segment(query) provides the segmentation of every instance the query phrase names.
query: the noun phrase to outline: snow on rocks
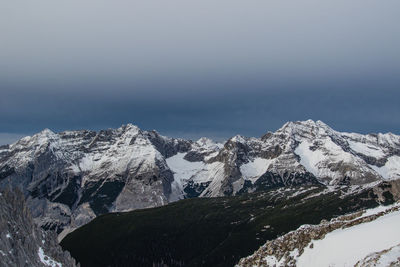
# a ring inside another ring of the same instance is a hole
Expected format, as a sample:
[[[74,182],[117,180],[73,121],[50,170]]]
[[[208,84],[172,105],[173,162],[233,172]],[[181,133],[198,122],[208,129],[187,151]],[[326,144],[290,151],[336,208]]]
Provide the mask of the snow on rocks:
[[[364,155],[373,157],[377,158],[381,158],[385,156],[385,152],[378,146],[371,144],[367,144],[350,140],[348,140],[348,143],[351,149],[356,152]]]
[[[184,194],[183,190],[188,182],[191,181],[196,184],[205,183],[210,182],[211,184],[207,187],[206,194],[213,194],[218,191],[221,185],[222,181],[224,177],[224,166],[222,162],[217,162],[206,164],[202,161],[196,161],[194,162],[183,159],[187,153],[179,153],[176,155],[166,159],[167,164],[174,174],[174,181],[171,186],[172,186],[172,193],[171,200],[176,200],[184,198]]]
[[[326,137],[318,139],[318,141],[302,140],[293,152],[300,157],[300,163],[304,166],[306,170],[310,172],[323,181],[325,180],[329,184],[336,184],[341,178],[348,177],[356,178],[366,172],[371,172],[370,170],[363,161],[352,154],[343,150],[343,148],[334,142],[332,140],[328,135]]]
[[[178,153],[176,155],[166,159],[167,164],[174,174],[174,182],[171,184],[172,188],[172,194],[171,199],[176,200],[184,198],[184,194],[183,190],[185,185],[189,179],[196,175],[196,174],[202,170],[204,170],[205,166],[204,162],[200,161],[201,162],[191,162],[184,159],[185,153]]]
[[[249,180],[253,183],[262,175],[267,171],[270,165],[273,161],[272,159],[266,159],[257,157],[254,160],[244,164],[240,166],[240,170],[242,175],[244,179]]]
[[[62,267],[62,264],[54,260],[48,256],[44,254],[42,247],[39,247],[38,251],[38,255],[40,259],[40,260],[45,266],[56,267]]]
[[[386,180],[391,180],[400,178],[400,156],[392,156],[387,159],[387,161],[384,166],[380,167],[379,167],[372,165],[368,165]]]

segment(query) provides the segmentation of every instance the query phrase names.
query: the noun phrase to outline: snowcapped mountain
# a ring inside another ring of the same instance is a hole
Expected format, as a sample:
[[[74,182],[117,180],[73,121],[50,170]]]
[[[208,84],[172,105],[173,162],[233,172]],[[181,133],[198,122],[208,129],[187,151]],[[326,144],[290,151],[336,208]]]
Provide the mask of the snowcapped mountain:
[[[165,158],[172,154],[190,149],[191,142],[163,137],[155,132],[145,132],[133,125],[129,124],[116,129],[105,130],[97,133],[92,131],[68,131],[56,134],[47,129],[31,137],[26,137],[11,145],[2,147],[0,151],[0,183],[4,186],[8,184],[22,188],[27,196],[27,202],[39,224],[46,229],[52,229],[60,233],[64,230],[68,231],[86,223],[98,215],[112,211],[120,211],[164,205],[169,201],[173,179],[173,174],[166,163]]]
[[[366,135],[337,132],[322,122],[307,121],[289,122],[274,133],[269,132],[260,138],[232,137],[222,145],[205,138],[195,141],[163,137],[155,131],[144,131],[131,124],[125,125],[119,128],[99,131],[70,131],[55,133],[47,129],[31,137],[26,137],[13,144],[0,147],[0,188],[8,185],[20,187],[27,197],[27,202],[36,221],[45,229],[54,229],[59,233],[61,238],[70,231],[88,222],[97,216],[109,212],[130,210],[158,206],[187,197],[211,197],[238,194],[285,186],[298,185],[321,184],[328,186],[347,185],[368,185],[378,181],[400,178],[400,136],[389,134],[372,134]]]
[[[321,121],[309,121],[289,122],[274,133],[269,132],[260,138],[249,138],[238,136],[229,139],[219,151],[217,156],[205,159],[208,172],[213,171],[213,179],[208,187],[202,192],[201,196],[220,196],[266,189],[273,187],[306,184],[313,184],[320,183],[331,186],[342,185],[363,185],[382,180],[400,179],[400,137],[392,134],[374,134],[364,135],[352,133],[342,133],[335,131]],[[199,177],[200,171],[190,179]]]

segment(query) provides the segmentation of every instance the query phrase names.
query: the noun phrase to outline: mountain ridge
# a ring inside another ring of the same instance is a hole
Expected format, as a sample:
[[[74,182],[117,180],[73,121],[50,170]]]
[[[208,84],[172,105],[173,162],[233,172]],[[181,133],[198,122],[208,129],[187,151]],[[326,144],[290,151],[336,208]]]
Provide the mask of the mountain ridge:
[[[400,136],[389,133],[385,134],[372,134],[342,133],[334,130],[321,121],[308,121],[287,122],[275,132],[268,132],[259,138],[236,135],[222,144],[203,137],[196,141],[161,136],[157,131],[144,131],[132,124],[124,125],[116,129],[109,129],[96,132],[84,130],[55,133],[47,128],[32,137],[25,137],[14,143],[0,148],[0,188],[8,185],[20,187],[27,198],[27,202],[37,223],[44,228],[57,231],[60,239],[73,229],[85,224],[101,214],[119,211],[126,211],[163,205],[183,198],[227,196],[265,190],[278,187],[309,185],[339,186],[344,185],[357,187],[373,185],[380,181],[400,178]]]

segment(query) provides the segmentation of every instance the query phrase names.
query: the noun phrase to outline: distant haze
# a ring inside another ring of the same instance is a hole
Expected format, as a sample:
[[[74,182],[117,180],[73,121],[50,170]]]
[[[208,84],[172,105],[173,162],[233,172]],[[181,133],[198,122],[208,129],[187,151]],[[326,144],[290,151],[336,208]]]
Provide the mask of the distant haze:
[[[275,130],[287,121],[311,119],[321,120],[340,131],[369,132],[392,132],[400,134],[400,15],[400,0],[358,0],[240,1],[233,0],[171,1],[39,0],[35,1],[2,1],[0,5],[0,144],[7,143],[25,134],[31,134],[47,128],[57,131],[69,129],[98,129],[114,127],[130,122],[144,129],[155,129],[166,135],[196,138],[205,135],[215,139],[222,139],[236,134],[259,136],[269,130]]]

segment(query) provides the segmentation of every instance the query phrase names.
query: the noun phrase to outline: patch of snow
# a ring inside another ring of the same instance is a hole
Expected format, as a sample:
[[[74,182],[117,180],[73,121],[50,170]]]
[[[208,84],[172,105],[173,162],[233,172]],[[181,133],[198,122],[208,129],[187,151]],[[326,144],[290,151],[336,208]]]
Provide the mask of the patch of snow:
[[[378,147],[363,143],[354,141],[348,140],[348,143],[351,149],[356,152],[364,155],[369,156],[376,158],[381,158],[385,156],[385,153],[379,148]]]
[[[2,256],[6,256],[6,254],[1,250],[0,249],[0,254],[2,254]]]
[[[174,178],[179,182],[186,180],[190,178],[199,171],[205,168],[205,164],[201,161],[197,162],[191,162],[184,159],[185,154],[187,153],[178,153],[176,155],[166,159],[167,164],[169,167],[174,173]]]
[[[11,239],[11,236],[8,232],[6,235],[6,238]]]
[[[327,163],[342,162],[353,163],[354,159],[350,153],[343,151],[343,149],[332,141],[329,137],[323,140],[323,144],[315,150],[311,150],[310,148],[313,144],[312,142],[306,141],[301,142],[296,148],[294,152],[296,154],[300,157],[300,164],[304,166],[307,171],[320,178],[329,177],[335,177],[339,174],[332,171],[326,166],[330,165]]]
[[[232,185],[234,194],[235,193],[239,191],[239,190],[243,188],[244,183],[244,179],[238,179],[238,180],[233,182]]]
[[[203,137],[196,141],[196,144],[200,147],[204,149],[211,150],[215,150],[221,147],[221,144],[216,143],[212,140],[208,138],[204,137]]]
[[[306,247],[303,254],[298,259],[297,266],[315,267],[326,266],[353,266],[360,259],[364,258],[371,253],[385,249],[397,245],[400,239],[400,211],[396,211],[383,216],[371,222],[361,224],[345,229],[339,229],[327,234],[323,240],[313,240],[313,248]]]
[[[88,171],[93,169],[94,162],[93,158],[89,156],[86,156],[82,158],[79,164],[79,169],[82,171]]]
[[[304,193],[309,192],[309,191],[317,188],[318,187],[312,187],[308,188],[301,188],[294,190],[292,190],[294,191],[289,193],[293,193],[289,196],[291,197],[295,197]]]
[[[237,135],[235,136],[230,139],[232,142],[241,143],[245,143],[246,141],[243,136],[239,135]]]
[[[240,170],[242,174],[244,179],[249,180],[253,183],[262,175],[267,171],[270,165],[274,160],[273,159],[269,159],[259,158],[259,157],[254,159],[254,160],[240,166]]]
[[[362,215],[362,216],[358,218],[361,218],[366,217],[371,215],[378,214],[378,213],[386,211],[394,207],[400,206],[400,203],[396,203],[391,205],[385,206],[381,205],[377,207],[371,209],[367,209]]]
[[[193,181],[196,183],[206,182],[211,181],[210,185],[208,186],[206,190],[204,190],[200,197],[208,196],[210,197],[214,197],[219,195],[219,191],[222,185],[222,181],[224,178],[225,171],[224,168],[224,163],[220,162],[213,162],[215,163],[207,164],[205,169],[200,171],[193,177]]]
[[[208,155],[204,156],[204,161],[206,161],[206,162],[211,159],[215,157],[219,154],[219,151],[214,151],[216,152],[211,153]]]
[[[386,163],[383,167],[378,167],[373,165],[369,165],[369,166],[385,179],[389,180],[393,179],[397,179],[400,178],[400,156],[393,156],[388,158]]]
[[[174,174],[174,180],[171,185],[172,189],[172,193],[177,199],[172,200],[177,200],[183,198],[183,188],[186,182],[197,173],[205,168],[204,162],[191,162],[184,159],[185,153],[179,153],[166,159],[167,164]]]
[[[299,255],[299,251],[296,247],[293,251],[291,251],[289,255],[294,258],[297,258]]]
[[[48,256],[44,254],[44,252],[42,248],[40,247],[39,246],[38,255],[40,259],[40,260],[44,265],[54,267],[62,267],[62,264],[54,260]]]
[[[266,266],[284,267],[286,266],[285,263],[286,258],[285,256],[283,257],[278,261],[278,259],[274,256],[269,255],[264,258],[267,264]],[[292,258],[297,258],[299,252],[297,248],[296,249],[290,252],[290,256],[294,257]]]
[[[308,171],[317,176],[319,171],[317,165],[321,159],[325,158],[325,155],[319,150],[315,151],[311,151],[309,148],[311,144],[309,142],[305,141],[301,143],[300,143],[294,152],[298,155],[300,156],[300,164],[302,164],[306,169]]]
[[[282,262],[278,261],[276,257],[275,256],[271,256],[269,255],[264,258],[264,259],[267,264],[267,266],[274,266],[278,267],[283,266],[280,264],[283,264],[283,260]]]

